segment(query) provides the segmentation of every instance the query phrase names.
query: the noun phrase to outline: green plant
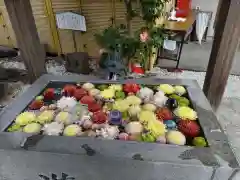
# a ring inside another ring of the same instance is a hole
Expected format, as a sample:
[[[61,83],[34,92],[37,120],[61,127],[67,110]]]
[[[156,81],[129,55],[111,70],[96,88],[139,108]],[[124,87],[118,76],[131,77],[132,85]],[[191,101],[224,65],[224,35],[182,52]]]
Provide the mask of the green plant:
[[[123,27],[116,27],[110,26],[101,33],[95,34],[95,38],[97,42],[105,51],[110,52],[116,52],[114,51],[120,52],[121,57],[124,58],[128,59],[134,56],[135,54],[138,42],[135,38],[128,36],[126,29]]]
[[[140,0],[141,5],[142,15],[143,20],[145,20],[148,26],[153,27],[156,23],[156,19],[164,15],[164,8],[166,3],[170,1],[168,0]]]
[[[116,27],[110,26],[101,33],[95,34],[95,37],[98,44],[104,49],[99,63],[100,67],[106,70],[106,71],[115,73],[120,75],[126,72],[126,68],[128,63],[128,60],[135,55],[136,49],[138,45],[138,41],[134,38],[129,36],[125,28],[121,27]]]
[[[170,0],[140,0],[141,6],[141,14],[143,19],[146,23],[146,27],[144,27],[137,33],[139,42],[139,54],[141,61],[142,66],[146,68],[144,69],[149,69],[150,61],[151,58],[154,52],[154,48],[158,48],[162,47],[165,36],[163,29],[163,26],[157,26],[156,24],[156,20],[162,16],[164,15],[164,10],[165,4]]]

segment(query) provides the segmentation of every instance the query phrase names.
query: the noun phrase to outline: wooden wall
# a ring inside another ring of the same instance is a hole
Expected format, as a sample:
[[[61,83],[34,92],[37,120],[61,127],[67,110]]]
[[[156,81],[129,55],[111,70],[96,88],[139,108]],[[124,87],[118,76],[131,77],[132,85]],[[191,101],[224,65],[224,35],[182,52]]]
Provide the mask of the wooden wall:
[[[99,52],[99,48],[96,43],[94,38],[94,34],[103,30],[112,24],[118,25],[121,24],[126,24],[125,18],[126,12],[124,2],[119,0],[30,0],[32,7],[36,24],[41,42],[41,43],[46,45],[46,51],[61,54],[69,53],[79,51],[84,51],[88,52],[92,56],[98,56]],[[69,11],[79,13],[86,17],[87,32],[74,31],[68,30],[61,30],[57,28],[56,23],[55,17],[56,13],[64,12]],[[4,4],[3,0],[0,0],[0,45],[4,45],[12,47],[17,47],[15,36],[10,23]],[[137,30],[145,24],[140,18],[135,18],[132,22],[132,28],[134,31]],[[138,8],[139,4],[137,3],[133,5]]]

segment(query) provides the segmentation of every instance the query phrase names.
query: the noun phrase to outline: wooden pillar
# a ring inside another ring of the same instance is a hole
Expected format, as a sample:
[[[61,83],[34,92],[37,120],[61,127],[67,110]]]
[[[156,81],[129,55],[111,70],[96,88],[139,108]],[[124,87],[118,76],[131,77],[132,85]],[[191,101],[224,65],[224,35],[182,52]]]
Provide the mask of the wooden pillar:
[[[43,45],[40,44],[40,42],[32,10],[30,2],[30,0],[4,0],[5,2],[6,9],[7,9],[12,26],[15,33],[16,38],[18,46],[20,50],[21,56],[23,60],[28,71],[28,74],[31,82],[35,81],[41,75],[46,72],[45,67],[45,51]]]
[[[238,45],[240,34],[240,12],[239,14],[240,6],[240,0],[223,0],[219,7],[218,19],[216,23],[214,41],[213,40],[212,52],[211,52],[207,71],[204,85],[203,90],[205,94],[209,100],[213,108],[213,109],[217,110],[221,102],[222,96],[223,96],[232,65],[235,53]]]

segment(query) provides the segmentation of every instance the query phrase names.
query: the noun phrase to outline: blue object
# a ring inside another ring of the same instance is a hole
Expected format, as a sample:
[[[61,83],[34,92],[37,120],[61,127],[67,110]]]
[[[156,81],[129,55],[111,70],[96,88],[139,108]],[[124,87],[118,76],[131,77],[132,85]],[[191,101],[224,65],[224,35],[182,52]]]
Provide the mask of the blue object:
[[[166,124],[167,129],[176,129],[177,126],[175,121],[171,120],[167,120],[165,121],[164,122],[165,126]]]
[[[120,125],[122,122],[122,113],[120,111],[114,110],[110,112],[109,118],[110,124],[115,125]]]

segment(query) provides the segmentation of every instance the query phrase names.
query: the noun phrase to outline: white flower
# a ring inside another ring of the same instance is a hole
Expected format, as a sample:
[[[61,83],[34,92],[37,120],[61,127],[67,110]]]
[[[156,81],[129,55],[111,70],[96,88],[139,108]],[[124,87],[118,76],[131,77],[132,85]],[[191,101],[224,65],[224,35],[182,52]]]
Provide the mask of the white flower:
[[[154,96],[154,97],[153,101],[155,105],[159,107],[163,107],[168,99],[166,96]]]
[[[153,90],[147,87],[144,87],[143,89],[142,87],[138,93],[138,95],[141,99],[146,100],[146,99],[150,100],[152,97],[154,93]]]
[[[59,100],[57,102],[57,107],[62,110],[70,111],[77,103],[76,99],[72,97],[64,97],[64,96]]]
[[[61,134],[64,128],[64,125],[61,123],[55,122],[53,122],[49,124],[45,124],[43,128],[44,133],[43,131],[43,133],[47,135],[51,135],[56,136],[60,135],[60,132]]]

